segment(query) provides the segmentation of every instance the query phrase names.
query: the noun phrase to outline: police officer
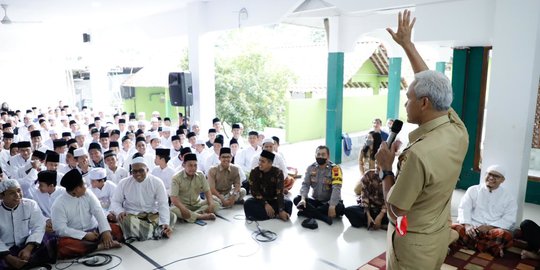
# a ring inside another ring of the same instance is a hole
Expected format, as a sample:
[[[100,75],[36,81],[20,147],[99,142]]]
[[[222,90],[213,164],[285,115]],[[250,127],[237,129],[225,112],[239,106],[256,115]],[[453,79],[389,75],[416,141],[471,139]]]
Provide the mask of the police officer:
[[[329,147],[320,145],[316,148],[316,162],[309,166],[306,171],[304,180],[300,191],[300,195],[294,199],[294,203],[299,210],[298,215],[321,220],[331,225],[333,217],[341,217],[344,213],[344,206],[341,198],[342,176],[342,172],[340,167],[329,160]],[[309,189],[313,187],[312,198],[308,198]]]

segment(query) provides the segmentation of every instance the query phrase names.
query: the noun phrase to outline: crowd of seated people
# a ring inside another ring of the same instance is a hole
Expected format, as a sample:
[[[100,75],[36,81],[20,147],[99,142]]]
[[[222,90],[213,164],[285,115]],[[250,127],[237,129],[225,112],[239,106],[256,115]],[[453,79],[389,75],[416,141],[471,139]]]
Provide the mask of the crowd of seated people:
[[[148,123],[144,114],[116,114],[110,119],[101,113],[96,115],[84,107],[81,111],[64,106],[44,111],[34,108],[23,114],[18,111],[1,111],[0,180],[0,215],[23,225],[15,228],[0,224],[0,267],[22,268],[62,259],[79,257],[95,251],[121,247],[123,242],[154,240],[173,237],[177,221],[192,223],[203,220],[215,220],[219,210],[241,204],[248,220],[263,220],[276,218],[289,221],[294,205],[303,219],[302,226],[311,229],[318,227],[316,219],[330,225],[345,214],[353,227],[364,227],[375,230],[384,229],[389,222],[380,179],[374,156],[384,136],[379,119],[374,120],[374,130],[369,133],[358,160],[363,175],[353,190],[358,197],[358,204],[345,207],[341,197],[343,174],[340,166],[330,161],[330,148],[321,145],[315,149],[314,162],[307,167],[297,196],[289,198],[289,192],[296,178],[288,174],[285,156],[278,150],[280,138],[266,136],[256,131],[249,131],[246,141],[242,136],[243,125],[233,123],[231,135],[225,132],[219,118],[214,118],[206,139],[202,137],[198,123],[182,122],[176,130],[168,118],[161,119],[156,112]],[[484,185],[474,186],[469,189],[460,204],[458,222],[452,226],[459,236],[453,244],[488,252],[496,256],[504,256],[504,250],[513,244],[511,230],[515,218],[516,202],[501,186],[505,173],[501,166],[493,166],[488,169]],[[528,219],[521,224],[523,236],[529,238],[530,249],[523,252],[523,258],[539,259],[538,225]]]

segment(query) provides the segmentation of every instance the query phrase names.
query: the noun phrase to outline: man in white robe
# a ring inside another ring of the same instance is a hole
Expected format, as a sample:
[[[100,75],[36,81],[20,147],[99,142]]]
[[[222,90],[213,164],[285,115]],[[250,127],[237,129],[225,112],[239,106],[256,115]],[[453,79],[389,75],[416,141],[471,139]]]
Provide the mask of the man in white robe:
[[[59,238],[58,243],[58,258],[70,258],[83,256],[97,250],[100,250],[121,247],[121,244],[114,239],[122,240],[122,234],[116,225],[116,229],[112,229],[105,216],[98,200],[95,195],[87,190],[81,174],[77,169],[73,169],[64,175],[62,179],[61,184],[67,191],[55,201],[52,207],[52,222],[54,231],[58,234]]]
[[[164,185],[162,181],[148,173],[148,169],[145,158],[140,157],[132,159],[132,175],[124,179],[118,184],[113,197],[110,210],[115,213],[119,224],[122,229],[125,238],[128,243],[135,240],[142,241],[149,239],[159,239],[163,237],[170,237],[172,233],[172,228],[176,221],[176,215],[170,212],[168,202],[167,193]]]

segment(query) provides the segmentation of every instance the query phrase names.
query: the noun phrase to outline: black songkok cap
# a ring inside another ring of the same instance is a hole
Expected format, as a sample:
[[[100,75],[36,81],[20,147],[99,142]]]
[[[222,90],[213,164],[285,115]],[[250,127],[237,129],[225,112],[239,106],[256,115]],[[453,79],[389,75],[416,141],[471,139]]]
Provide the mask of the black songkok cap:
[[[31,138],[38,137],[42,136],[41,135],[41,132],[38,130],[34,130],[30,132],[30,134]]]
[[[62,137],[71,137],[71,132],[63,132],[62,135]]]
[[[279,137],[275,136],[272,136],[272,138],[278,145],[280,141]]]
[[[191,152],[191,148],[189,147],[185,147],[181,149],[180,154],[182,156],[189,153],[193,153]]]
[[[72,139],[74,138],[67,140],[66,144],[69,145],[74,144],[72,143],[77,143],[76,139]]]
[[[78,169],[72,169],[72,170],[66,173],[62,178],[60,184],[65,188],[67,192],[71,192],[72,191],[76,188],[83,185],[83,179],[81,174]]]
[[[28,141],[21,141],[18,143],[18,147],[21,148],[29,148],[31,147],[31,143]]]
[[[5,123],[2,125],[3,129],[5,129],[11,127],[12,127],[11,123]]]
[[[239,144],[237,139],[236,138],[232,138],[230,141],[229,145],[235,144]]]
[[[101,151],[101,147],[100,144],[96,143],[92,142],[94,143],[90,143],[88,150],[89,151],[93,149],[97,149],[97,150]]]
[[[208,131],[208,133],[216,133],[217,132],[215,128],[210,128]]]
[[[156,148],[155,151],[157,156],[164,157],[169,157],[170,155],[170,149],[164,148]]]
[[[109,133],[105,132],[101,132],[99,137],[102,138],[109,138]]]
[[[46,158],[45,161],[48,162],[59,162],[60,158],[59,154],[53,151],[47,150],[46,154]]]
[[[274,154],[271,152],[264,150],[262,151],[260,156],[263,157],[267,158],[268,159],[273,162],[274,160],[275,154]]]
[[[55,148],[65,146],[67,145],[67,143],[65,139],[55,139],[57,140],[53,140],[53,147]]]
[[[146,141],[144,137],[140,137],[140,136],[136,138],[136,143],[141,142],[141,141],[146,143]]]
[[[114,151],[110,150],[109,150],[105,152],[104,155],[104,159],[105,159],[111,156],[116,156],[116,153]]]
[[[231,149],[227,147],[224,147],[220,149],[220,156],[223,154],[231,154]]]
[[[125,135],[126,136],[122,137],[122,143],[126,140],[130,139],[129,136]]]
[[[223,145],[224,144],[224,140],[223,137],[219,137],[219,136],[214,140],[214,144],[218,143],[219,144]]]
[[[45,153],[42,152],[38,150],[34,150],[32,154],[33,157],[37,157],[40,160],[44,160],[46,156]]]
[[[77,124],[78,123],[74,120],[70,120],[69,123],[69,125]]]
[[[126,122],[126,120],[124,119],[119,119],[119,124],[125,124]]]
[[[259,135],[257,131],[250,131],[248,134],[248,136],[253,136],[251,135],[258,136]]]
[[[171,137],[171,141],[178,140],[180,140],[180,137],[178,135],[174,135]]]
[[[40,182],[44,182],[48,185],[52,185],[56,186],[57,182],[57,173],[56,171],[44,170],[45,171],[40,171],[37,176],[37,181]]]
[[[192,137],[195,137],[196,135],[196,133],[194,132],[189,132],[187,135],[187,137],[188,139]]]
[[[8,138],[9,140],[9,138],[13,139],[14,138],[14,134],[9,132],[5,132],[4,134],[3,132],[3,138]]]
[[[185,134],[184,131],[184,129],[179,129],[176,131],[176,135]]]
[[[197,157],[196,154],[192,153],[189,153],[185,155],[184,158],[184,162],[186,162],[192,160],[197,161]]]
[[[217,122],[221,122],[219,118],[217,117],[213,119],[212,122],[213,124]]]
[[[111,135],[117,134],[115,135],[120,135],[120,130],[115,129],[111,131]]]
[[[109,148],[115,147],[119,147],[119,145],[118,141],[111,141],[109,144]]]
[[[232,129],[240,129],[240,125],[237,123],[235,123],[232,125]]]

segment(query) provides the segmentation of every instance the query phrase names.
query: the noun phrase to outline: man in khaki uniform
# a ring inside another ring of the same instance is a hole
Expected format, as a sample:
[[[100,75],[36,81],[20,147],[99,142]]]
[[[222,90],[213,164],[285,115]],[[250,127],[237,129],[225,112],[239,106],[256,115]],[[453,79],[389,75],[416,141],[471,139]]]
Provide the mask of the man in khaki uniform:
[[[221,206],[225,208],[231,207],[236,203],[243,203],[243,199],[246,194],[246,190],[241,187],[240,178],[240,170],[238,166],[231,163],[232,157],[230,148],[226,147],[220,149],[220,154],[219,156],[220,164],[214,166],[209,169],[208,176],[208,180],[211,192],[215,198],[219,199]]]
[[[185,155],[183,165],[184,169],[176,174],[172,177],[171,192],[171,201],[174,206],[170,210],[179,217],[191,223],[195,222],[197,220],[216,220],[215,212],[219,209],[219,202],[214,201],[210,189],[208,182],[203,173],[197,170],[197,158],[195,154],[189,153]],[[201,200],[199,194],[204,191],[206,201]]]
[[[383,143],[376,157],[382,173],[383,189],[387,204],[389,220],[391,224],[388,229],[387,260],[387,269],[440,269],[446,255],[450,234],[449,218],[452,192],[458,179],[468,144],[468,135],[464,124],[450,107],[452,100],[452,89],[449,81],[443,74],[428,70],[427,66],[416,50],[410,38],[415,19],[410,20],[410,11],[406,10],[403,15],[399,13],[399,24],[397,34],[388,29],[394,40],[403,47],[408,56],[415,73],[415,80],[408,89],[406,106],[408,122],[420,125],[417,129],[409,134],[409,144],[399,157],[397,174],[395,178],[391,166],[400,143],[395,143],[389,148],[387,144]],[[404,225],[398,221],[408,220],[408,227]]]

